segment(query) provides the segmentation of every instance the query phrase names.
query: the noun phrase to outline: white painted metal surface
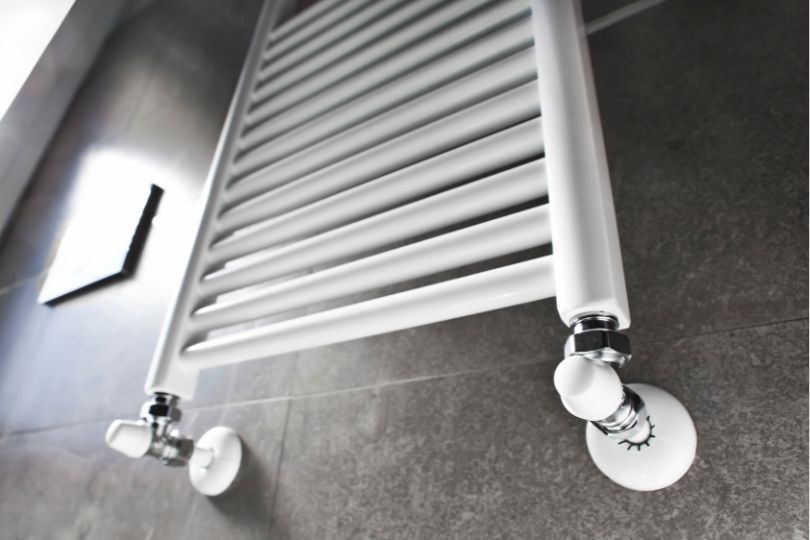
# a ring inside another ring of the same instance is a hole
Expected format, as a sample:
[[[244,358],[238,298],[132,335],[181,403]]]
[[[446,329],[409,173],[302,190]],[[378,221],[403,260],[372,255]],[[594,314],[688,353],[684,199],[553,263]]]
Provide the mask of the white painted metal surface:
[[[386,33],[392,26],[392,22],[402,19],[401,14],[397,18],[389,16],[391,12],[407,3],[407,0],[382,0],[369,4],[363,0],[354,0],[346,3],[328,16],[320,15],[319,20],[308,26],[313,27],[321,26],[323,31],[315,33],[309,32],[304,41],[301,36],[296,40],[288,40],[274,45],[266,51],[262,68],[257,79],[260,83],[284,73],[304,61],[317,55],[327,49],[334,50],[331,45],[338,42],[344,50],[353,50]],[[385,17],[385,26],[372,24],[377,20]],[[356,12],[355,16],[340,19],[345,13]],[[335,19],[330,26],[323,26],[331,18]],[[318,2],[318,7],[322,6],[325,2]],[[314,7],[306,12],[315,11]],[[284,28],[290,26],[285,23]]]
[[[363,182],[413,163],[433,156],[483,136],[537,116],[539,112],[536,83],[532,82],[517,87],[451,115],[408,132],[374,146],[354,152],[341,152],[335,149],[323,155],[303,152],[280,161],[235,181],[224,194],[223,205],[227,208],[222,218],[227,221],[225,227],[245,225],[253,219],[232,217],[244,211],[244,207],[234,207],[234,205],[247,202],[248,207],[257,204],[265,198],[268,190],[293,182],[313,182],[317,179],[356,177],[355,183]]]
[[[343,58],[333,56],[332,51],[342,52],[345,39],[335,43],[308,62],[303,63],[300,68],[288,71],[289,77],[281,76],[260,86],[252,96],[253,103],[276,102],[285,95],[295,101],[312,95],[385,59],[393,53],[404,50],[435,34],[442,34],[464,40],[466,34],[479,32],[483,29],[491,27],[493,21],[513,20],[529,10],[525,0],[466,0],[462,2],[438,3],[434,0],[417,0],[405,3],[402,10],[393,13],[391,17],[407,13],[394,23],[405,23],[395,31]],[[430,16],[418,19],[417,15],[425,15],[431,10]],[[377,22],[378,26],[386,25],[387,20]],[[490,8],[484,11],[478,9],[489,4]],[[469,21],[454,25],[468,17]],[[442,52],[434,50],[434,54]]]
[[[533,119],[390,173],[266,220],[233,236],[227,237],[211,246],[207,261],[213,266],[220,265],[243,254],[304,237],[342,225],[391,207],[401,200],[411,200],[454,185],[486,169],[496,170],[537,157],[541,149],[536,139],[540,129],[540,119]],[[328,192],[335,181],[333,176],[330,184],[320,183]],[[298,188],[291,185],[286,190],[293,191]]]
[[[289,109],[314,101],[322,102],[328,107],[332,107],[347,100],[357,98],[385,84],[392,83],[411,71],[439,59],[445,54],[463,46],[474,43],[512,22],[519,21],[526,23],[525,19],[528,15],[528,5],[524,1],[524,5],[517,11],[495,7],[476,17],[463,19],[457,24],[449,27],[446,31],[436,32],[432,35],[423,35],[421,39],[409,44],[400,44],[400,48],[391,51],[392,55],[386,58],[384,62],[378,62],[367,66],[350,77],[342,78],[332,75],[333,79],[324,77],[315,84],[311,82],[304,88],[274,97],[253,108],[248,114],[247,124],[250,128],[258,123]],[[328,92],[317,93],[325,88],[328,83]],[[514,2],[510,2],[507,8],[514,7]]]
[[[199,297],[207,298],[276,278],[384,247],[389,244],[427,233],[541,197],[546,193],[542,161],[535,161],[478,181],[464,185],[317,235],[256,254],[249,262],[205,275],[198,285]]]
[[[189,324],[192,332],[208,331],[240,322],[315,304],[341,296],[346,296],[405,281],[547,244],[550,240],[547,208],[543,206],[526,210],[370,256],[301,277],[253,290],[249,296],[214,303],[196,311]]]
[[[203,368],[265,358],[286,353],[432,323],[552,297],[554,293],[552,257],[544,257],[420,288],[302,317],[220,338],[216,338],[190,346],[181,354],[180,363],[197,368]]]
[[[333,160],[337,156],[349,156],[462,110],[523,84],[533,82],[537,76],[532,50],[527,49],[500,61],[485,67],[435,90],[348,129],[338,129],[321,122],[297,133],[298,137],[289,133],[278,139],[273,140],[246,153],[233,165],[232,173],[237,180],[250,173],[262,169],[272,172],[271,166],[282,159],[300,161],[304,155],[316,156],[320,162]],[[331,132],[332,137],[323,137],[323,131]]]
[[[273,9],[265,8],[223,135],[208,184],[205,207],[187,271],[153,363],[145,390],[192,398],[200,370],[422,325],[560,295],[562,318],[598,311],[617,315],[625,326],[628,320],[612,207],[588,71],[576,15],[541,0],[405,1],[326,0],[275,30]],[[416,287],[410,281],[506,256],[511,258],[487,270]],[[300,315],[305,308],[398,284],[400,292]],[[552,242],[554,258],[526,251]],[[577,54],[559,50],[574,43]]]
[[[618,318],[620,328],[629,327],[630,319],[618,235],[586,37],[578,2],[553,0],[531,0],[538,76],[549,183],[549,192],[556,273],[556,293],[558,310],[563,321],[568,325],[584,313],[603,313]]]
[[[305,101],[288,109],[275,116],[272,122],[264,122],[247,131],[238,141],[239,150],[245,151],[284,134],[284,144],[292,145],[294,141],[303,140],[314,142],[357,124],[411,100],[521,50],[531,50],[533,41],[530,29],[523,20],[518,20],[475,41],[410,72],[407,77],[398,79],[362,96],[363,107],[359,109],[353,101],[344,102],[346,95],[340,93],[340,88],[346,88],[353,79],[332,89],[317,100]]]
[[[300,52],[307,46],[305,44],[274,62],[268,64],[259,72],[259,79],[262,83],[252,97],[257,103],[288,90],[299,90],[302,80],[324,75],[325,70],[335,70],[339,77],[352,71],[352,65],[342,66],[343,62],[352,62],[359,65],[367,61],[366,56],[373,57],[375,47],[385,53],[392,46],[386,43],[401,28],[407,28],[420,33],[431,31],[422,25],[407,24],[416,20],[434,10],[436,6],[435,0],[382,0],[368,4],[352,21],[356,21],[353,29],[338,40],[332,40],[329,46],[320,48],[317,54],[308,56]],[[441,24],[445,16],[432,17],[433,24]],[[455,16],[455,11],[449,11],[446,17]],[[374,24],[364,24],[369,18]],[[384,16],[374,20],[380,12]]]

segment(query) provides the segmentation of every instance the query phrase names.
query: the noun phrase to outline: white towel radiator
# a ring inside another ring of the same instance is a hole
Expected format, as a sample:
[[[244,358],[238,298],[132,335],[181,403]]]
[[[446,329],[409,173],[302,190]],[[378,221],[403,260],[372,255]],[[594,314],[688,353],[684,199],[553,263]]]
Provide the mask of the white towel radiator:
[[[554,380],[567,410],[588,422],[587,443],[597,465],[608,477],[632,489],[657,489],[673,483],[687,471],[695,454],[695,431],[688,414],[672,396],[647,385],[622,386],[615,370],[630,357],[629,341],[619,331],[630,324],[618,237],[588,54],[578,3],[570,0],[325,0],[278,27],[282,2],[266,2],[207,183],[200,225],[180,290],[166,323],[146,385],[148,400],[138,421],[114,421],[107,434],[108,445],[134,458],[151,454],[170,466],[188,464],[193,486],[211,496],[229,488],[240,466],[241,444],[229,428],[213,428],[196,443],[177,432],[178,400],[191,399],[201,370],[369,336],[553,297],[563,322],[573,330]],[[256,323],[280,314],[552,243],[554,254],[277,322]]]

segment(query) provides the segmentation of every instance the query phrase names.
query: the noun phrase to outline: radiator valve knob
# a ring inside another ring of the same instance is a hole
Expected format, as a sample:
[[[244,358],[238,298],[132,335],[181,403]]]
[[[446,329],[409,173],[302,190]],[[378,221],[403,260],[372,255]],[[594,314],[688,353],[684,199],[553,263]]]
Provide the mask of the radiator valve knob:
[[[145,456],[149,450],[153,439],[153,429],[144,421],[115,420],[109,427],[105,437],[107,445],[111,448],[131,458],[139,458]]]
[[[602,420],[608,417],[618,409],[623,399],[623,390],[621,382],[617,374],[613,368],[604,364],[597,363],[583,356],[573,355],[563,360],[558,366],[554,375],[554,383],[565,407],[571,414],[585,420],[594,421]]]

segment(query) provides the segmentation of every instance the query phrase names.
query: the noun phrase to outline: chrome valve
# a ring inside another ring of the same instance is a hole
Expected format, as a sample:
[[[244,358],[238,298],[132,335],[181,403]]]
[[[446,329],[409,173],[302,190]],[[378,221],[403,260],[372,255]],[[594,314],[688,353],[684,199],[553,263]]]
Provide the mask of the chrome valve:
[[[167,466],[189,466],[189,473],[193,486],[202,493],[211,496],[221,494],[229,488],[235,479],[241,464],[241,442],[234,431],[225,427],[215,427],[204,434],[196,445],[192,439],[181,435],[176,426],[182,416],[177,397],[169,394],[157,393],[143,405],[140,420],[115,420],[107,430],[106,439],[108,446],[131,458],[154,457]]]
[[[571,414],[587,421],[586,438],[590,454],[598,468],[613,481],[631,489],[647,491],[665,488],[680,479],[690,467],[696,453],[696,432],[689,414],[676,398],[653,386],[638,384],[623,386],[616,371],[630,359],[629,339],[617,331],[617,321],[603,314],[580,317],[572,326],[573,333],[565,343],[566,358],[556,367],[554,383],[564,406]]]
[[[190,460],[195,450],[193,440],[182,436],[175,426],[183,414],[177,406],[178,398],[167,394],[157,394],[143,405],[140,419],[135,421],[125,420],[115,420],[108,429],[105,440],[109,446],[129,457],[136,458],[148,455],[158,459],[166,466],[183,466]]]

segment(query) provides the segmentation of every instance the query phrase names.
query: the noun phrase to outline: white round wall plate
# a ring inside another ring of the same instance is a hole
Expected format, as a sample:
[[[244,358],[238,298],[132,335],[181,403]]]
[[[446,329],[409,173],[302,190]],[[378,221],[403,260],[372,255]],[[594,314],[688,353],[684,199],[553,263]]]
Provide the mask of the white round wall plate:
[[[213,457],[207,468],[189,463],[189,474],[191,482],[195,489],[206,496],[216,496],[225,492],[234,482],[240,469],[242,458],[242,445],[238,435],[234,430],[220,425],[207,431],[199,440],[196,445],[198,447],[213,450]]]
[[[587,446],[594,462],[601,472],[618,484],[630,489],[641,491],[652,491],[667,487],[675,483],[688,471],[696,455],[697,436],[694,424],[688,412],[676,398],[659,388],[645,384],[631,384],[626,385],[637,393],[644,402],[652,429],[648,440],[635,443],[609,437],[589,422],[586,429]]]

